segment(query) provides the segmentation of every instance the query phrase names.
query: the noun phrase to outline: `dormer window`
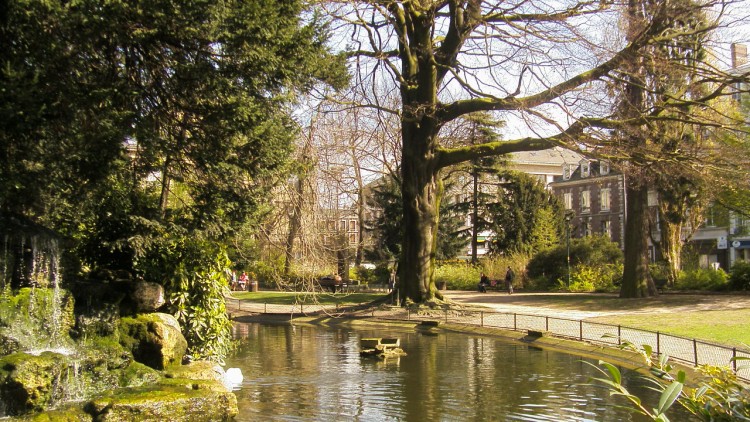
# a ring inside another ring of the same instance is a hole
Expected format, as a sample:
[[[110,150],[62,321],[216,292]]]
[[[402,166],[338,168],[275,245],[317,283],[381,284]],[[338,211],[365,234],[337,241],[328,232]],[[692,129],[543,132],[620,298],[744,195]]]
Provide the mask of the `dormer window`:
[[[609,174],[610,170],[610,164],[608,161],[604,160],[600,161],[600,173],[601,175],[605,175]]]
[[[580,161],[581,173],[581,177],[584,178],[588,178],[590,175],[590,162],[587,160],[582,160]]]
[[[563,167],[563,180],[569,180],[571,176],[571,168],[570,164],[564,164]]]

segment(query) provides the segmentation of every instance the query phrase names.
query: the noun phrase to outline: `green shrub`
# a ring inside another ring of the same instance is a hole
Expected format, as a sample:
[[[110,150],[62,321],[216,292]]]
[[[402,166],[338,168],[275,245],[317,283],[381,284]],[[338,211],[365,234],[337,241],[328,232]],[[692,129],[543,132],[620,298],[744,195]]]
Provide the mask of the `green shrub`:
[[[453,290],[476,290],[480,279],[480,275],[482,271],[481,267],[471,265],[467,263],[451,263],[447,264],[437,265],[435,272],[435,283],[439,285],[444,282],[447,288]]]
[[[682,272],[676,284],[676,289],[683,290],[692,290],[715,291],[726,290],[729,286],[729,277],[727,273],[720,269],[716,270],[710,269],[697,269]]]
[[[238,276],[244,271],[255,274],[260,286],[264,288],[278,288],[281,281],[280,275],[283,273],[284,263],[284,259],[283,255],[279,254],[275,256],[267,257],[264,259],[248,263],[246,267],[237,268]]]
[[[561,289],[573,292],[611,292],[617,290],[616,283],[620,280],[623,269],[622,265],[618,264],[612,264],[597,266],[591,266],[582,264],[572,268],[571,273],[570,286],[566,286],[567,280],[563,279],[558,279],[558,283]]]
[[[742,260],[739,260],[734,263],[729,272],[729,285],[732,290],[750,290],[750,262]]]
[[[652,278],[657,285],[666,286],[668,279],[668,267],[665,262],[657,262],[649,265],[649,272]]]
[[[224,246],[198,236],[181,233],[175,229],[157,238],[136,262],[136,268],[142,272],[145,280],[160,280],[164,286],[168,312],[175,316],[179,322],[184,336],[188,342],[188,353],[196,359],[205,359],[222,363],[231,348],[231,324],[226,311],[224,298],[231,272],[229,259]]]
[[[386,265],[380,265],[373,269],[369,269],[362,267],[356,268],[355,278],[361,282],[359,283],[366,283],[369,285],[383,285],[388,283],[390,272]]]
[[[618,244],[603,236],[591,236],[579,239],[571,239],[570,254],[571,277],[572,279],[572,269],[580,265],[584,265],[592,267],[604,266],[610,264],[621,264],[623,256]],[[555,287],[558,280],[567,280],[567,245],[561,245],[553,248],[541,251],[531,258],[527,266],[527,273],[536,289],[547,290]]]
[[[481,260],[482,271],[492,280],[502,281],[509,266],[512,268],[516,275],[514,283],[514,288],[519,289],[528,287],[528,278],[526,275],[526,266],[532,255],[522,252],[518,252],[507,255],[501,255],[493,256],[489,258],[485,258]]]

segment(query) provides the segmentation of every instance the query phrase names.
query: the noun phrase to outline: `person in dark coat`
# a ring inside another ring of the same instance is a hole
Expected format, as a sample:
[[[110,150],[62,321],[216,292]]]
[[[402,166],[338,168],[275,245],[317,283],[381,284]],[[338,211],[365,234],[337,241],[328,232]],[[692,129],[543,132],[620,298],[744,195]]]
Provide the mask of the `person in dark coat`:
[[[505,279],[506,286],[508,290],[508,294],[512,294],[513,292],[513,284],[515,277],[515,275],[513,271],[509,265],[508,268],[506,272]]]
[[[484,293],[488,292],[487,291],[486,287],[490,285],[490,281],[488,277],[483,273],[481,273],[479,285],[478,283],[478,291]]]

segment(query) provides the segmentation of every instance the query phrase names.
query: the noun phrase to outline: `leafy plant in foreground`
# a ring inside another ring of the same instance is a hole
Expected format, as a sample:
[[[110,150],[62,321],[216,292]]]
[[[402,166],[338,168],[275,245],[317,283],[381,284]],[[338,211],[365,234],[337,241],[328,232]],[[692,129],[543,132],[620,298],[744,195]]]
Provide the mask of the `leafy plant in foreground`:
[[[655,361],[652,348],[646,344],[639,348],[626,340],[621,347],[636,352],[642,356],[652,375],[646,378],[653,384],[655,390],[662,392],[656,408],[650,409],[644,405],[641,399],[627,390],[621,383],[622,379],[619,369],[610,363],[599,361],[599,367],[595,367],[604,377],[592,379],[609,388],[612,395],[622,396],[630,402],[633,411],[659,422],[668,422],[667,411],[677,402],[688,411],[704,421],[750,421],[750,390],[739,381],[736,375],[730,368],[705,365],[697,367],[698,371],[707,378],[698,382],[696,388],[687,387],[687,374],[680,369],[673,376],[674,368],[668,363],[669,357],[663,354]],[[737,357],[737,361],[747,359]]]

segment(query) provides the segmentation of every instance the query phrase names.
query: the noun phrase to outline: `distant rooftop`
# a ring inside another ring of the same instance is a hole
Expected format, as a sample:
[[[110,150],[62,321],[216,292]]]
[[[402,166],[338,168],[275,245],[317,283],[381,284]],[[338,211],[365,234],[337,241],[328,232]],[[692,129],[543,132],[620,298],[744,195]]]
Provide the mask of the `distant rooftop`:
[[[578,153],[559,147],[553,147],[555,148],[538,151],[528,151],[513,153],[511,155],[512,159],[510,160],[515,164],[535,164],[556,165],[561,167],[564,164],[577,164],[583,157]]]

